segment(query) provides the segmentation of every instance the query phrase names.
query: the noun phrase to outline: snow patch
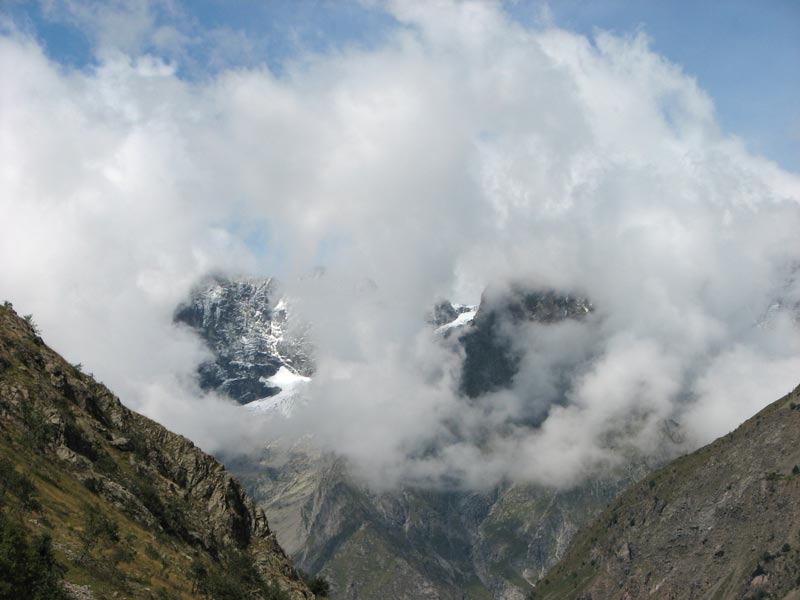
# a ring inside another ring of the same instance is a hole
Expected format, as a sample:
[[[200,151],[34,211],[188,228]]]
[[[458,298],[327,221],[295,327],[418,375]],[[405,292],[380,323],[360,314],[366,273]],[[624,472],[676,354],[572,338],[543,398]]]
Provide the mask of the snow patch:
[[[435,329],[436,333],[442,333],[447,330],[465,325],[471,323],[477,312],[477,307],[473,306],[453,305],[456,310],[463,309],[468,309],[462,312],[452,321]]]
[[[260,379],[265,383],[280,390],[276,395],[251,402],[243,407],[248,410],[254,412],[279,414],[287,418],[291,417],[294,406],[297,402],[305,400],[307,387],[312,378],[297,374],[286,367],[282,365],[272,377]]]

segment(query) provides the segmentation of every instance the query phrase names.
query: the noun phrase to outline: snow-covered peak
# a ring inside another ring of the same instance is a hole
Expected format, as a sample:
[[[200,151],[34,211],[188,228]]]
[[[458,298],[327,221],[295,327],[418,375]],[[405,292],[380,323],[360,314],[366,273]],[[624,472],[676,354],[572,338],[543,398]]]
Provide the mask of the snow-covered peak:
[[[205,340],[215,358],[199,367],[200,385],[205,389],[213,389],[226,394],[243,404],[280,394],[281,387],[267,382],[283,368],[299,376],[309,377],[313,372],[314,365],[307,325],[293,321],[288,300],[282,296],[276,282],[270,278],[241,277],[231,278],[216,276],[205,279],[194,289],[190,299],[176,309],[175,321],[190,326]]]
[[[478,307],[476,306],[460,305],[452,305],[457,312],[457,316],[452,320],[436,328],[436,333],[443,334],[453,329],[472,323],[477,313]]]

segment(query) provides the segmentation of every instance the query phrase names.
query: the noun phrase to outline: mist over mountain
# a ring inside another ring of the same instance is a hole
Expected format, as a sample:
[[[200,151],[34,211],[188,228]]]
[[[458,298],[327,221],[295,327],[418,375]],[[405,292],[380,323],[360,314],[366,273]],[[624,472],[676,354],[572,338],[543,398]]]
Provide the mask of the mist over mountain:
[[[738,137],[696,67],[678,64],[646,27],[588,28],[558,17],[569,3],[389,0],[385,2],[321,3],[316,11],[279,1],[225,7],[171,1],[54,0],[0,5],[0,294],[35,319],[55,350],[113,388],[123,403],[218,456],[236,460],[249,488],[269,507],[295,556],[309,570],[327,569],[340,593],[376,569],[364,556],[403,566],[370,594],[443,597],[474,585],[475,593],[518,599],[564,550],[573,533],[629,482],[666,460],[711,442],[796,386],[800,359],[800,175],[759,154],[755,140]],[[763,14],[784,16],[759,35],[775,42],[797,11],[736,5],[735,23],[760,23]],[[772,73],[797,47],[785,42],[759,55],[757,71]],[[754,33],[744,26],[724,44],[712,38],[702,50],[726,48],[725,71],[740,68],[726,59]],[[309,20],[302,27],[282,26],[299,13]],[[764,97],[758,113],[782,114]],[[348,571],[357,556],[364,571]],[[688,36],[694,21],[675,29]]]
[[[269,514],[279,540],[303,569],[330,578],[333,598],[353,597],[410,599],[425,598],[518,598],[562,555],[575,531],[594,515],[628,483],[648,472],[664,456],[632,456],[620,467],[591,474],[567,491],[510,480],[481,482],[478,490],[465,489],[465,481],[453,475],[441,480],[402,478],[389,487],[362,475],[358,456],[348,455],[319,437],[302,413],[316,410],[316,374],[304,359],[315,351],[284,332],[299,331],[313,338],[313,326],[292,322],[292,300],[283,296],[280,284],[272,279],[215,276],[200,281],[189,298],[176,309],[175,321],[191,328],[213,348],[215,359],[199,366],[197,376],[203,384],[229,394],[257,419],[270,423],[272,433],[257,451],[242,447],[223,452],[227,464]],[[510,324],[538,323],[550,326],[567,321],[581,322],[594,310],[588,299],[516,286],[503,290],[488,290],[478,307],[440,301],[427,316],[428,335],[463,364],[454,391],[465,412],[478,407],[490,410],[498,391],[512,388],[523,351],[516,346]],[[461,430],[454,421],[448,439],[475,444],[474,432]],[[441,450],[440,440],[431,439],[425,451],[432,457]],[[535,429],[537,420],[518,418],[517,425]],[[375,294],[375,284],[358,288]],[[680,446],[673,442],[668,451],[675,452]],[[221,377],[207,378],[210,370]],[[251,397],[260,390],[263,398]]]
[[[253,452],[244,446],[226,451],[227,462],[269,514],[280,541],[304,570],[322,573],[332,581],[333,597],[458,598],[521,598],[565,552],[576,532],[607,506],[617,493],[661,464],[692,447],[686,422],[664,419],[643,448],[636,448],[625,431],[606,441],[606,449],[620,456],[563,485],[515,477],[474,482],[450,472],[445,479],[416,479],[407,472],[390,486],[380,479],[364,477],[359,455],[345,453],[343,444],[321,437],[306,413],[315,411],[320,396],[316,373],[304,358],[316,353],[307,341],[314,338],[313,325],[292,323],[293,304],[276,280],[217,276],[202,280],[175,313],[176,321],[189,326],[214,348],[216,360],[199,366],[198,377],[203,380],[211,363],[229,376],[212,384],[221,390],[253,390],[263,385],[263,398],[232,396],[272,428],[262,448]],[[533,290],[518,284],[487,288],[478,307],[439,301],[427,315],[428,338],[447,352],[447,364],[458,363],[452,385],[461,413],[505,411],[496,433],[489,430],[485,418],[482,430],[471,430],[451,418],[446,438],[428,440],[422,460],[435,460],[446,444],[476,444],[512,428],[537,436],[553,407],[569,404],[567,391],[580,366],[591,359],[591,346],[583,346],[576,361],[563,348],[562,338],[547,335],[558,327],[594,328],[597,309],[588,298],[549,290]],[[507,402],[521,389],[520,381],[539,390],[524,412],[510,413]],[[752,328],[771,329],[781,323],[774,308]],[[537,348],[549,371],[526,358],[529,348]],[[535,325],[536,345],[522,332]],[[371,296],[379,291],[375,285],[358,288]],[[304,332],[302,338],[283,335],[291,330]],[[293,377],[277,378],[279,372],[293,373]]]

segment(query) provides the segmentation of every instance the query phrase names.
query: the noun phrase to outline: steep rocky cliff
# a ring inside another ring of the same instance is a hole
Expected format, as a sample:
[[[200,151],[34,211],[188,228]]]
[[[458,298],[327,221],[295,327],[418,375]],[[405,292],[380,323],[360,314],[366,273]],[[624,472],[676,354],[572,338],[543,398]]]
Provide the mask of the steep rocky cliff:
[[[747,599],[774,598],[788,600],[800,598],[800,387],[767,407],[731,433],[689,455],[679,458],[630,488],[576,538],[566,556],[537,584],[534,598],[587,600],[656,598],[661,599]]]
[[[125,407],[107,388],[68,363],[44,344],[31,320],[18,317],[9,304],[0,308],[0,458],[33,483],[37,507],[24,521],[33,532],[51,535],[57,555],[66,569],[65,579],[89,597],[182,598],[205,596],[211,590],[232,589],[265,590],[252,597],[301,599],[314,597],[297,577],[291,562],[276,541],[264,515],[224,466],[183,438]],[[251,581],[242,583],[239,575],[224,572],[232,562],[250,571]],[[105,530],[108,543],[99,543]],[[3,510],[15,514],[14,505]]]

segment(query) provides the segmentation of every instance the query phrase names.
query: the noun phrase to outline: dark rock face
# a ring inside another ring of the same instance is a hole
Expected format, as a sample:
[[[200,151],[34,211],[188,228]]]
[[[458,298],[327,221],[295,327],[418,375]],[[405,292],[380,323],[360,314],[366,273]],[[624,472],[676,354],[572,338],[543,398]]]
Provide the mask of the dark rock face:
[[[206,279],[194,289],[189,301],[176,309],[174,321],[195,329],[208,344],[214,355],[214,360],[202,364],[198,369],[199,381],[202,389],[219,391],[244,404],[276,394],[281,390],[265,381],[283,366],[300,375],[309,376],[314,370],[312,354],[306,338],[307,331],[300,324],[290,327],[287,304],[281,301],[273,279],[253,278],[232,279],[217,276]]]
[[[461,386],[462,392],[467,396],[473,398],[492,391],[509,387],[518,371],[521,357],[520,350],[514,347],[510,335],[514,329],[525,323],[553,324],[568,319],[582,320],[593,311],[592,303],[585,297],[561,294],[551,290],[533,290],[515,283],[504,294],[491,291],[484,294],[478,311],[471,325],[459,339],[465,352]]]
[[[435,305],[433,310],[428,318],[428,322],[436,328],[451,322],[458,317],[458,313],[450,301],[441,301]]]

